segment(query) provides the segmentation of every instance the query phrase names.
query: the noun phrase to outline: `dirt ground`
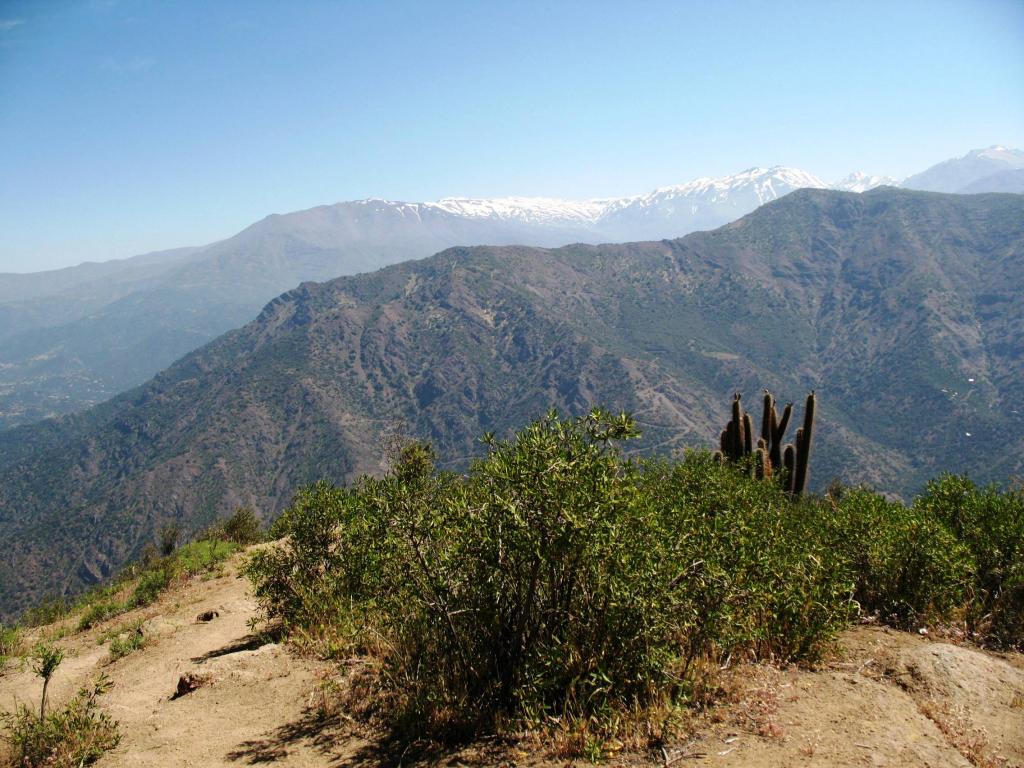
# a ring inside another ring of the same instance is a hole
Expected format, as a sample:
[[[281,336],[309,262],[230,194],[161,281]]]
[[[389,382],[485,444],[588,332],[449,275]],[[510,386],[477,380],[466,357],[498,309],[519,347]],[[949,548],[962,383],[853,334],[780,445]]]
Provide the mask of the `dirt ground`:
[[[122,741],[98,766],[370,766],[408,762],[348,723],[343,712],[326,715],[321,705],[327,668],[251,633],[249,623],[257,608],[246,583],[231,564],[221,576],[172,590],[151,607],[59,641],[70,653],[51,683],[52,701],[57,704],[102,671],[114,684],[101,702],[120,725]],[[1024,766],[1024,666],[1019,655],[1002,656],[906,633],[865,626],[844,633],[837,658],[815,670],[750,666],[733,672],[731,701],[713,710],[688,740],[646,755],[624,755],[608,760],[610,764],[719,767],[850,766]],[[513,747],[476,746],[431,760],[447,765],[484,764],[565,764]],[[96,644],[101,632],[140,617],[147,643],[141,650],[109,663],[107,644]],[[29,671],[13,668],[0,676],[0,710],[38,701],[40,683]],[[193,691],[175,698],[178,680],[189,673],[202,683]],[[196,620],[206,610],[218,613],[210,622]]]

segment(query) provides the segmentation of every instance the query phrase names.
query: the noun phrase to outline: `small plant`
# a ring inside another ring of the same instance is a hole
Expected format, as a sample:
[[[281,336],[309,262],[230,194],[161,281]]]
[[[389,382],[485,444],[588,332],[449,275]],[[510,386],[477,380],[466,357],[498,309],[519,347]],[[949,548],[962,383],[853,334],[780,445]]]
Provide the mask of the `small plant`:
[[[7,627],[0,623],[0,673],[2,673],[6,667],[9,658],[19,655],[21,648],[21,635],[20,630],[16,627]]]
[[[173,562],[165,560],[154,567],[141,573],[128,603],[128,608],[143,607],[152,604],[163,591],[170,585],[175,573],[175,567]]]
[[[110,640],[109,655],[109,661],[112,662],[146,646],[147,640],[142,627],[143,621],[140,619],[128,624],[120,626],[102,635],[98,639],[99,645]]]
[[[4,739],[11,748],[12,765],[21,768],[77,768],[94,763],[104,752],[118,745],[120,738],[116,722],[99,709],[98,698],[112,686],[106,676],[100,676],[95,682],[83,688],[62,708],[39,717],[26,706],[20,705],[15,712],[0,714],[0,720],[5,727]]]
[[[248,507],[239,507],[234,513],[222,521],[219,526],[221,539],[241,545],[248,545],[261,541],[263,537],[262,527],[254,511]]]
[[[111,600],[98,600],[100,601],[88,605],[80,617],[77,627],[78,631],[84,631],[89,629],[106,619],[124,612],[127,607],[122,603]]]
[[[40,708],[40,720],[44,720],[48,686],[56,670],[65,658],[65,652],[61,649],[45,644],[40,644],[35,649],[33,655],[32,668],[35,674],[43,680]]]

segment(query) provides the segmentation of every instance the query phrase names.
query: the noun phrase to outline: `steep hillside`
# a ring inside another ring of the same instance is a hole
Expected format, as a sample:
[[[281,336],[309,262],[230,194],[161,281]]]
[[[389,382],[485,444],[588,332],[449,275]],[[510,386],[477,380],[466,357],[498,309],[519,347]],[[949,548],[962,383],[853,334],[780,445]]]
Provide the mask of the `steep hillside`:
[[[0,545],[10,554],[0,566],[0,606],[10,614],[45,592],[72,592],[103,577],[150,541],[161,522],[174,518],[192,530],[239,504],[250,504],[267,518],[281,509],[297,485],[322,477],[343,481],[381,468],[386,435],[396,431],[433,440],[446,467],[458,468],[479,450],[476,440],[484,431],[504,432],[553,407],[576,414],[598,403],[635,412],[646,435],[636,449],[666,451],[714,443],[735,388],[754,396],[763,385],[794,400],[812,387],[821,393],[821,423],[812,479],[819,487],[836,477],[907,495],[940,470],[967,471],[980,480],[1003,480],[1024,470],[1024,297],[1024,198],[1013,195],[948,196],[884,188],[862,194],[809,190],[794,193],[724,228],[674,241],[554,249],[465,247],[364,275],[299,287],[271,302],[255,321],[187,356],[146,385],[80,415],[0,433]]]
[[[474,244],[552,246],[568,243],[674,237],[699,229],[719,226],[801,186],[824,187],[824,183],[807,173],[789,168],[760,168],[717,179],[705,178],[635,197],[595,201],[571,201],[536,198],[473,199],[451,198],[428,204],[374,200],[345,202],[263,219],[233,237],[203,248],[181,249],[124,260],[29,275],[0,275],[0,428],[83,409],[141,383],[187,352],[253,318],[268,300],[304,281],[321,281],[426,256],[452,246]]]

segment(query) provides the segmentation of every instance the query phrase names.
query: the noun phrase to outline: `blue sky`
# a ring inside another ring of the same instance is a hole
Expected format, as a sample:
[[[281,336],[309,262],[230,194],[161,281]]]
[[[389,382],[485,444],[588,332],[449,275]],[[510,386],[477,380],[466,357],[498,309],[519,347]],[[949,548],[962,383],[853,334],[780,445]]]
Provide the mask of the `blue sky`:
[[[125,0],[0,3],[0,271],[32,271],[211,241],[230,235],[264,215],[366,196],[423,201],[449,195],[599,197],[639,193],[703,175],[723,175],[756,165],[792,164],[830,180],[855,170],[901,176],[994,142],[1024,148],[1024,0],[964,0],[960,2],[528,2],[136,2]]]

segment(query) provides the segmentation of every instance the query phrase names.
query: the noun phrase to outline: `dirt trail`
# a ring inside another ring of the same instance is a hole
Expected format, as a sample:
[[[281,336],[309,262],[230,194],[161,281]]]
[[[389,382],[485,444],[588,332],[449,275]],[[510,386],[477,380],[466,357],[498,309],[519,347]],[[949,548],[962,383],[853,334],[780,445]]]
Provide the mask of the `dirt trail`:
[[[66,698],[101,671],[109,675],[114,687],[101,701],[121,725],[122,743],[99,761],[98,766],[232,766],[266,764],[286,766],[352,766],[402,762],[397,755],[388,760],[376,744],[356,736],[342,715],[324,719],[317,713],[322,667],[251,635],[248,625],[256,610],[246,581],[236,576],[237,560],[219,578],[193,581],[164,595],[155,605],[59,642],[73,654],[61,666],[51,687],[54,704]],[[1005,657],[879,628],[856,628],[841,637],[841,658],[815,671],[754,666],[737,672],[732,703],[714,709],[694,737],[651,755],[619,756],[610,764],[773,768],[787,766],[985,766],[1024,766],[1024,665],[1019,655]],[[136,618],[145,618],[146,647],[110,664],[107,645],[96,645],[101,632]],[[514,749],[469,748],[442,758],[445,765],[506,763],[549,764],[544,758]],[[11,671],[0,677],[0,709],[10,709],[15,701],[38,702],[39,681],[26,671]],[[172,699],[179,678],[188,672],[205,677],[206,683],[187,695]],[[210,622],[197,621],[197,614],[212,610],[219,614]]]
[[[318,687],[317,664],[294,657],[276,643],[264,643],[250,633],[248,623],[257,611],[246,581],[238,577],[233,563],[223,576],[205,581],[197,579],[169,593],[148,609],[118,617],[85,633],[58,642],[72,654],[59,669],[51,685],[53,703],[58,704],[99,673],[106,672],[114,686],[102,699],[103,706],[120,724],[122,743],[98,762],[99,766],[202,766],[243,765],[270,761],[282,766],[321,766],[335,759],[353,755],[361,745],[343,742],[339,752],[317,735],[317,723],[308,706]],[[147,645],[114,663],[108,663],[108,644],[96,645],[101,632],[142,616]],[[0,709],[10,709],[15,701],[38,702],[39,682],[29,671],[14,671],[0,678]],[[172,699],[180,676],[192,672],[209,680],[190,694]],[[197,614],[212,610],[219,615],[209,622],[197,622]]]

